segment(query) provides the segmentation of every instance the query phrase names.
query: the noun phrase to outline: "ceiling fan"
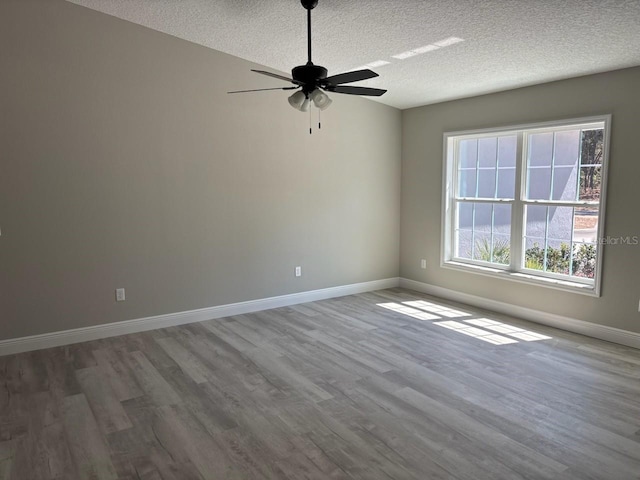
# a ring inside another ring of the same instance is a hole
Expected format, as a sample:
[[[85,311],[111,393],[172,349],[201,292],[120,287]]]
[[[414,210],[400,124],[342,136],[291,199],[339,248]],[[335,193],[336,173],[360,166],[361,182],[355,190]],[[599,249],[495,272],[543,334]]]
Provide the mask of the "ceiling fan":
[[[292,78],[266,71],[251,69],[254,72],[289,82],[294,86],[247,90],[233,91],[227,93],[242,93],[272,90],[298,90],[289,97],[289,102],[292,107],[303,112],[308,111],[311,100],[319,110],[324,110],[333,102],[324,91],[353,95],[374,96],[380,96],[387,92],[382,89],[343,85],[350,83],[377,77],[378,74],[368,69],[356,70],[327,77],[328,72],[325,67],[313,64],[312,59],[311,36],[311,10],[317,6],[319,0],[301,0],[301,4],[307,11],[308,51],[308,62],[304,65],[294,67],[292,71]]]

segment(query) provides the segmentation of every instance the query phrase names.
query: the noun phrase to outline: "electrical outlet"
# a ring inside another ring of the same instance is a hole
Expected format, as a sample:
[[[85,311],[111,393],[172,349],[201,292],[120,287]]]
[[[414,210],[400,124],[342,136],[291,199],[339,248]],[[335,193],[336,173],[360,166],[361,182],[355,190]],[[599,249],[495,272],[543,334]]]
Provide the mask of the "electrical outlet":
[[[426,269],[427,267],[426,259],[421,259],[421,267],[422,269]]]
[[[119,288],[115,290],[116,297],[116,301],[119,302],[125,301],[126,297],[125,296],[125,289],[123,288]]]
[[[296,266],[295,269],[295,276],[297,277],[301,277],[302,273],[301,266]]]

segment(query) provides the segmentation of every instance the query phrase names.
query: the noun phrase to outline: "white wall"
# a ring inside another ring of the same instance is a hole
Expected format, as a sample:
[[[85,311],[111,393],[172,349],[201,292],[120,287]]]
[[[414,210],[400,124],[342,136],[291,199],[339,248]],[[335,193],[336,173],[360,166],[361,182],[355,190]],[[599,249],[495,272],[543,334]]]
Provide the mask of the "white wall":
[[[399,247],[401,111],[364,99],[338,95],[323,116],[323,130],[308,134],[309,117],[290,108],[282,91],[243,95],[226,95],[232,89],[279,86],[279,82],[248,71],[260,66],[60,0],[0,2],[0,229],[0,340],[398,276]],[[114,288],[126,287],[127,302],[115,303]],[[304,267],[301,279],[292,275],[296,264]]]

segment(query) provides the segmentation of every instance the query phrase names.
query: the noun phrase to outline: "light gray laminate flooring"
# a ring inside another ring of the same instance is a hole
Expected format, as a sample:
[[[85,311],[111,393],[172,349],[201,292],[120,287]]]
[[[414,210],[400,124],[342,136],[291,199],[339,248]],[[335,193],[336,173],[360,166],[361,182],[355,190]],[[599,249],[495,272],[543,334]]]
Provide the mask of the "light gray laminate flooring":
[[[275,479],[417,479],[510,479],[624,480],[640,478],[640,351],[444,302],[409,290],[391,289],[0,358],[0,479],[130,480]]]

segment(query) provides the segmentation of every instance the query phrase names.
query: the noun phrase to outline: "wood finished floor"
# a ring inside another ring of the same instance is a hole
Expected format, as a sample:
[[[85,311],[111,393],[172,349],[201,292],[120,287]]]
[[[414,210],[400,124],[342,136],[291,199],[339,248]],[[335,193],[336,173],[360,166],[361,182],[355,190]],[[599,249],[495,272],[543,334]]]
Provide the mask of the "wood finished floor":
[[[424,301],[451,305],[412,291],[392,289],[0,358],[0,479],[23,480],[56,479],[74,480],[331,479],[510,479],[624,480],[640,478],[640,351],[455,305],[455,311],[406,302]],[[532,341],[533,337],[495,324],[465,322],[475,318],[489,318],[552,338]],[[473,327],[484,326],[461,333],[460,326]],[[502,337],[518,343],[497,344]],[[475,338],[493,333],[498,337]]]

